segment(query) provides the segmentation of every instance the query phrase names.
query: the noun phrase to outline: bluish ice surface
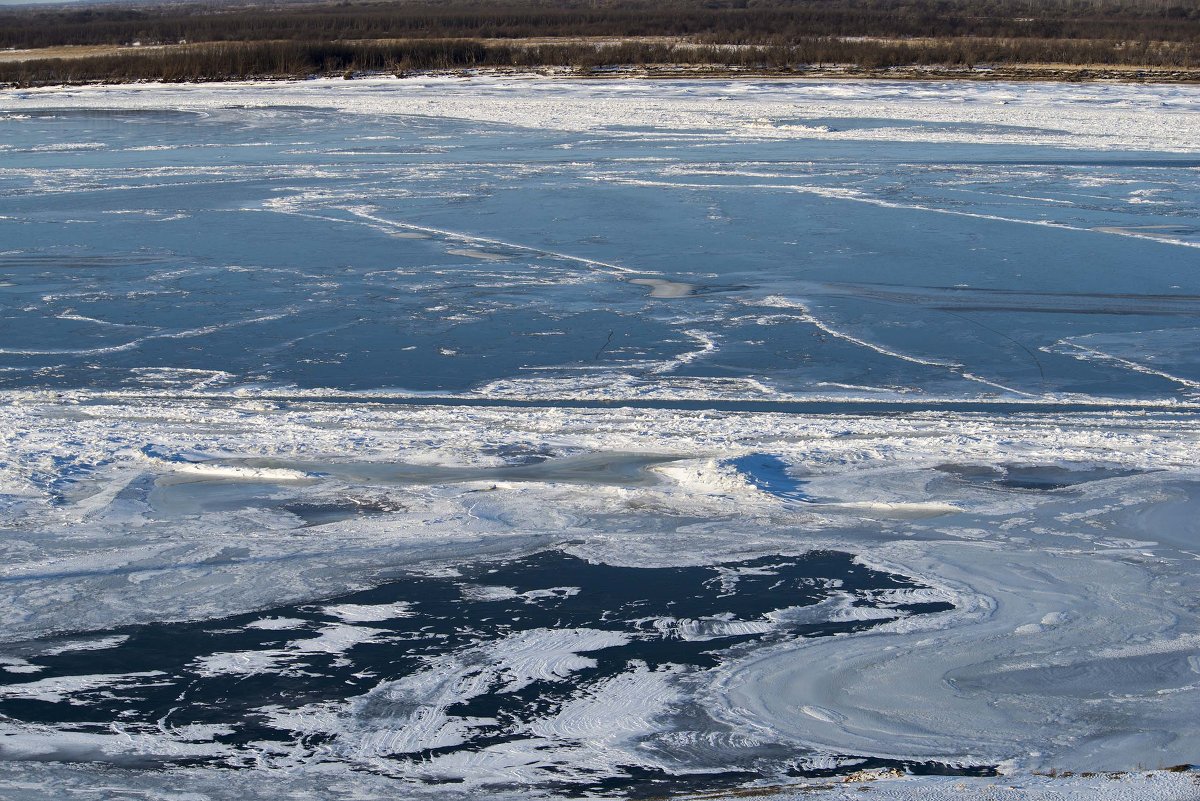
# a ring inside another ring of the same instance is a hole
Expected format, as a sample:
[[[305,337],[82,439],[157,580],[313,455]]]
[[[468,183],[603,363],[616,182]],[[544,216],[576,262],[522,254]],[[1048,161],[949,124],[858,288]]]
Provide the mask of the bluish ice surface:
[[[446,394],[506,386],[510,394],[583,395],[580,384],[620,376],[631,395],[646,391],[754,396],[764,392],[945,397],[1080,395],[1132,399],[1178,399],[1195,390],[1198,296],[1194,294],[1200,161],[1190,155],[1057,149],[1032,145],[721,139],[678,131],[561,132],[422,117],[347,115],[315,108],[281,106],[201,112],[38,110],[1,119],[5,145],[0,184],[0,387],[217,389],[245,385]],[[896,125],[929,130],[935,124],[866,119],[787,121],[842,130]],[[636,278],[686,284],[668,297]],[[940,127],[986,133],[997,126],[944,123]]]

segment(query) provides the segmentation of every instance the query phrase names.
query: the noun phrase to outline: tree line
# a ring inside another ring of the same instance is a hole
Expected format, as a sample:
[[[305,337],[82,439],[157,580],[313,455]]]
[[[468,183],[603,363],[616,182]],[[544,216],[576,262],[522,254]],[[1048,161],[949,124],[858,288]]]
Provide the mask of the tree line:
[[[172,82],[264,78],[296,78],[374,72],[403,74],[411,70],[446,70],[492,67],[530,68],[556,66],[587,70],[613,65],[701,65],[750,70],[787,71],[846,64],[872,69],[912,66],[967,68],[988,65],[1045,63],[1083,65],[1111,65],[1136,64],[1164,68],[1200,68],[1200,46],[1187,43],[1164,43],[1117,47],[1104,41],[1014,39],[934,40],[919,42],[848,41],[836,38],[818,38],[785,45],[760,46],[686,45],[636,41],[600,46],[581,44],[529,44],[430,39],[384,43],[260,42],[195,45],[159,50],[140,50],[82,58],[0,62],[0,83],[24,86],[99,81],[159,80]]]
[[[188,42],[335,41],[377,39],[470,39],[601,36],[624,37],[671,36],[701,43],[777,46],[834,37],[1056,39],[1200,43],[1200,4],[1193,0],[490,0],[344,0],[301,4],[110,6],[27,8],[0,12],[0,48],[33,48],[74,44],[154,44]]]

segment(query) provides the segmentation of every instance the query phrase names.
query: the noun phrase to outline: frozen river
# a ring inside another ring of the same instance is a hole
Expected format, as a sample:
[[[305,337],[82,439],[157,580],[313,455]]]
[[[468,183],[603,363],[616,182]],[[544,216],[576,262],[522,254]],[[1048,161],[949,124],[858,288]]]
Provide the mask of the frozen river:
[[[971,97],[1006,121],[957,121],[951,101],[922,100],[945,120],[878,118],[888,107],[844,100],[839,117],[804,115],[810,86],[776,88],[745,111],[771,116],[659,124],[635,118],[580,131],[413,114],[412,94],[472,93],[470,84],[387,82],[359,86],[318,83],[287,87],[10,93],[4,98],[3,235],[0,268],[6,306],[0,330],[0,379],[6,387],[230,389],[248,385],[384,392],[556,397],[624,396],[761,397],[831,395],[1020,399],[1056,395],[1179,400],[1197,389],[1196,262],[1200,154],[1097,148],[1101,135],[1078,136],[1090,147],[1063,148],[1068,132],[1038,129],[1020,117],[1019,98]],[[560,103],[642,103],[603,85],[557,89]],[[750,86],[698,86],[678,103],[746,104]],[[1134,109],[1120,96],[1102,99],[1133,116],[1179,111]],[[517,83],[507,90],[522,95],[556,91]],[[503,104],[495,87],[477,102]]]
[[[337,786],[348,797],[598,795],[637,796],[823,781],[862,771],[907,771],[897,792],[926,792],[949,781],[977,791],[1039,772],[1139,771],[1200,763],[1200,450],[1200,89],[1126,85],[573,81],[477,77],[0,91],[0,795],[105,797],[95,782],[158,798],[182,780],[218,798]],[[1189,774],[1137,774],[1101,787],[1061,779],[1057,792],[1120,793],[1136,779],[1146,798],[1191,798]]]

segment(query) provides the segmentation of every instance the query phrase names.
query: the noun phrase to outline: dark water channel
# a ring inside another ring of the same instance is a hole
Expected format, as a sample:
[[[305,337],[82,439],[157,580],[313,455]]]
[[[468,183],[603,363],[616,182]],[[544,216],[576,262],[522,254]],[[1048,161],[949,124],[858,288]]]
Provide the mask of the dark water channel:
[[[296,709],[313,703],[345,701],[424,669],[446,655],[479,653],[480,648],[530,630],[583,629],[624,634],[624,643],[586,652],[593,664],[560,681],[535,680],[513,691],[499,685],[446,709],[448,715],[492,719],[461,745],[395,755],[395,760],[418,760],[458,749],[472,750],[518,738],[518,725],[550,716],[588,688],[638,667],[684,666],[691,673],[716,666],[727,649],[781,638],[825,636],[867,628],[884,620],[790,623],[781,615],[776,626],[763,626],[769,613],[849,596],[853,605],[886,609],[891,617],[945,610],[948,604],[895,605],[880,598],[879,591],[916,586],[909,579],[862,567],[848,553],[830,552],[768,557],[714,566],[650,568],[599,565],[554,549],[509,561],[475,563],[437,574],[409,574],[378,587],[311,604],[287,606],[212,621],[150,624],[10,645],[4,652],[41,669],[0,673],[0,714],[15,721],[81,731],[108,732],[112,720],[131,730],[176,731],[193,724],[221,727],[212,759],[188,757],[185,762],[212,762],[234,768],[253,766],[265,742],[295,743],[296,734],[271,726],[264,709]],[[643,795],[687,788],[692,783],[630,766],[625,778],[602,777],[586,788],[573,783],[563,791],[620,791]],[[747,764],[713,771],[735,784],[762,774],[753,766],[778,751],[769,748]],[[374,630],[344,646],[323,650],[316,642],[331,633],[361,626]],[[261,659],[262,668],[222,671],[210,658],[225,653]],[[22,684],[62,678],[71,689],[58,694],[22,690]],[[303,735],[303,747],[316,749],[337,738],[334,732]],[[78,677],[150,674],[81,686]],[[731,634],[720,626],[734,622],[758,624],[758,631]],[[98,754],[65,751],[54,759],[93,760]],[[692,638],[671,621],[693,621]],[[711,772],[695,786],[713,787]]]

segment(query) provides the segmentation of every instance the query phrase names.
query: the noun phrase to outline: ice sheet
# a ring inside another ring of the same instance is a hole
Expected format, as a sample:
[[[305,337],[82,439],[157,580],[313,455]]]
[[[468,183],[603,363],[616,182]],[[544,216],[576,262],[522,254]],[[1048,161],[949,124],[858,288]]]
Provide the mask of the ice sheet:
[[[1199,91],[1185,86],[538,80],[428,77],[400,80],[6,90],[0,271],[0,795],[98,798],[109,789],[166,799],[181,785],[217,798],[336,792],[347,797],[516,797],[765,788],[785,797],[1192,799],[1195,773],[1156,770],[1195,764],[1200,731],[1199,424],[1195,348]],[[796,578],[802,554],[833,571]]]
[[[186,86],[93,87],[0,92],[0,106],[26,109],[4,125],[15,147],[0,175],[8,205],[0,225],[0,290],[11,307],[0,321],[0,387],[136,389],[203,394],[258,391],[529,399],[1043,399],[1195,400],[1196,386],[1178,342],[1193,340],[1196,183],[1196,90],[1182,86],[948,84],[932,87],[880,82],[550,82],[484,77]],[[766,125],[812,115],[820,125]],[[102,149],[44,149],[97,141]]]
[[[489,542],[500,552],[570,538],[587,557],[619,564],[685,564],[799,548],[848,550],[869,565],[915,578],[932,589],[919,597],[953,603],[952,611],[914,617],[834,606],[776,614],[777,621],[882,619],[869,634],[775,645],[730,658],[694,691],[733,729],[810,752],[1028,769],[1122,770],[1188,762],[1200,675],[1194,668],[1200,626],[1182,601],[1194,583],[1195,526],[1189,503],[1198,485],[1195,421],[1189,415],[1103,414],[1081,417],[928,414],[905,417],[902,430],[891,417],[815,417],[651,410],[559,411],[359,407],[348,429],[344,406],[272,409],[241,401],[188,408],[169,402],[131,406],[90,401],[65,416],[57,402],[7,406],[7,431],[18,431],[5,483],[22,506],[21,532],[5,541],[13,555],[3,573],[10,640],[86,625],[100,629],[138,620],[211,616],[357,586],[364,566],[374,570],[472,551]],[[471,444],[492,441],[501,429],[533,451],[621,453],[639,442],[674,460],[647,459],[641,468],[658,478],[579,476],[570,456],[541,461],[537,480],[478,480],[469,466],[494,459]],[[335,606],[330,613],[347,620],[275,651],[210,659],[209,670],[282,670],[291,650],[340,652],[378,635],[368,624],[384,611]],[[394,512],[319,526],[319,542],[296,541],[296,519],[276,512],[293,493],[306,497],[378,497]],[[359,466],[352,471],[304,469],[311,482],[297,485],[280,472],[204,473],[191,466],[237,449],[283,465],[301,441],[306,454],[328,453]],[[745,478],[732,454],[761,455],[768,442],[777,461],[805,472],[806,503]],[[74,495],[36,466],[58,450],[68,434],[91,449],[74,453],[93,489]],[[769,624],[663,620],[654,627],[691,639],[770,630]],[[398,483],[385,460],[400,452],[410,462],[433,463],[452,454],[457,466],[432,486],[418,475]],[[511,668],[514,691],[526,675],[566,675],[587,656],[555,658],[541,645],[528,653],[543,667]],[[155,484],[200,494],[185,533],[176,532],[178,500],[161,512]],[[937,505],[941,514],[912,518],[910,504]],[[571,596],[569,588],[547,590],[527,601]],[[463,736],[429,722],[436,741]],[[1006,472],[973,472],[965,466],[1002,463]],[[1013,479],[1040,470],[1055,481]]]

